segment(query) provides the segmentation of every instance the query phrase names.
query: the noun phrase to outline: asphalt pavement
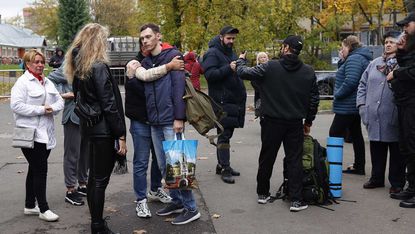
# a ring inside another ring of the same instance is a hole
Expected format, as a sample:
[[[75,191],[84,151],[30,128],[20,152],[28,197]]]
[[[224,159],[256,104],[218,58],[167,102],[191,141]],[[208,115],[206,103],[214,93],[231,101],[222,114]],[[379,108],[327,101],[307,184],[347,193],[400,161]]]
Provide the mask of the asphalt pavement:
[[[256,185],[256,176],[260,143],[260,132],[259,121],[255,120],[253,112],[248,110],[244,129],[236,129],[231,142],[231,166],[241,172],[241,176],[236,178],[236,184],[225,184],[215,172],[216,160],[215,148],[209,144],[208,140],[199,135],[188,125],[186,129],[186,138],[199,140],[197,167],[196,171],[200,189],[194,190],[197,204],[202,215],[200,220],[183,226],[170,225],[171,217],[157,217],[154,212],[164,205],[156,202],[148,203],[154,217],[147,219],[138,218],[135,213],[135,197],[132,187],[132,157],[133,151],[131,137],[128,137],[128,174],[120,175],[113,174],[107,192],[104,215],[110,217],[108,223],[112,229],[121,233],[191,233],[384,233],[411,234],[415,233],[415,209],[406,209],[398,207],[399,201],[389,198],[388,191],[390,186],[387,180],[384,188],[366,190],[361,187],[368,180],[371,166],[366,132],[364,132],[366,143],[366,176],[350,175],[343,175],[343,199],[356,202],[341,201],[328,207],[334,211],[311,205],[307,210],[296,213],[289,212],[289,203],[279,200],[263,205],[257,204]],[[55,120],[58,144],[49,157],[49,166],[47,196],[50,208],[60,216],[60,221],[53,223],[47,223],[34,216],[27,216],[23,214],[25,191],[24,186],[27,169],[27,164],[20,150],[11,147],[11,140],[14,123],[8,100],[0,100],[0,233],[89,233],[89,214],[87,205],[76,207],[64,202],[65,190],[63,172],[63,131],[59,114]],[[326,145],[326,139],[333,116],[332,114],[319,114],[314,122],[311,133],[322,145]],[[285,155],[281,147],[276,161],[271,182],[271,192],[275,193],[282,181],[282,160]],[[353,163],[353,150],[351,144],[345,144],[343,165]],[[248,97],[248,103],[252,103],[252,97]]]

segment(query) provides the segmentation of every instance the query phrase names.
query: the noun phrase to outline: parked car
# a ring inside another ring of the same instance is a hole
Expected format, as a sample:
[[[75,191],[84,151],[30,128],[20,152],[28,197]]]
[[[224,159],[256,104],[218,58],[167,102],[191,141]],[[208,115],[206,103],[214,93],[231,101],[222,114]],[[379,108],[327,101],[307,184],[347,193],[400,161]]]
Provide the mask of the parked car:
[[[333,94],[335,78],[335,75],[336,71],[316,71],[317,82],[320,95],[321,96],[332,96]]]

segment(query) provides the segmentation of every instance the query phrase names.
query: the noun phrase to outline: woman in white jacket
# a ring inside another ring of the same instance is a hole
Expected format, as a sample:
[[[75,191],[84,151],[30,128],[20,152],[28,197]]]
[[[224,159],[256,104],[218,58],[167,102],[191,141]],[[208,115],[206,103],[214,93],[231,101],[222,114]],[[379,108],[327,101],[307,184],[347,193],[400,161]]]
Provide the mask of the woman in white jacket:
[[[43,76],[43,72],[45,65],[45,56],[39,51],[32,49],[25,53],[23,57],[23,61],[26,71],[16,82],[13,87],[11,93],[11,107],[17,127],[25,127],[36,128],[34,148],[22,148],[22,151],[29,164],[26,182],[26,193],[24,214],[29,215],[39,215],[39,218],[46,221],[55,221],[60,217],[50,210],[46,198],[46,186],[48,165],[47,160],[51,150],[56,146],[56,142],[54,128],[54,119],[53,115],[58,113],[64,106],[63,100],[52,82]]]

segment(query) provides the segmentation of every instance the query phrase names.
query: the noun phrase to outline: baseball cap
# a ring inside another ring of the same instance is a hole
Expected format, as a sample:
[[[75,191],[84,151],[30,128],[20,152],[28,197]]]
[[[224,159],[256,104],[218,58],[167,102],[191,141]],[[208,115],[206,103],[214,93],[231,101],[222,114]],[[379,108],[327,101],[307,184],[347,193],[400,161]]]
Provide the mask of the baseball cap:
[[[290,35],[283,41],[283,44],[289,45],[291,49],[293,49],[299,53],[302,50],[303,46],[303,42],[300,36]]]
[[[220,35],[231,34],[238,34],[239,32],[239,30],[238,29],[231,26],[226,26],[222,28],[220,32]]]
[[[400,27],[402,27],[409,23],[409,22],[414,21],[415,21],[415,12],[412,12],[406,16],[403,20],[397,22],[396,24]]]

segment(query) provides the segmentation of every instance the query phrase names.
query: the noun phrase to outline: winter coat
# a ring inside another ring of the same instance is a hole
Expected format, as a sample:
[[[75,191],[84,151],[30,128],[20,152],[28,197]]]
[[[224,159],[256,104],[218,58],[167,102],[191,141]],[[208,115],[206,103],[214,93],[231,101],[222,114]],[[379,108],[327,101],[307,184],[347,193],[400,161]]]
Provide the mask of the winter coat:
[[[415,106],[415,51],[409,52],[410,53],[398,49],[397,57],[400,68],[396,69],[393,73],[394,77],[391,81],[391,85],[394,92],[396,104],[399,106]]]
[[[244,126],[246,102],[246,90],[243,82],[230,67],[230,63],[237,60],[236,54],[231,50],[222,46],[219,36],[216,36],[208,43],[209,47],[203,58],[202,66],[208,83],[208,92],[210,97],[219,104],[220,104],[227,114],[221,121],[225,128],[236,128]]]
[[[194,52],[190,51],[184,58],[185,66],[185,70],[189,72],[190,74],[190,79],[195,89],[200,90],[200,75],[203,74],[203,71],[201,66],[197,60],[196,61],[196,56]]]
[[[386,65],[382,56],[372,61],[362,75],[358,88],[356,105],[359,109],[362,121],[366,127],[368,132],[368,137],[370,141],[393,142],[398,142],[398,119],[397,108],[394,102],[393,92],[389,87],[384,74],[377,69],[377,66],[381,66]]]
[[[185,91],[185,72],[181,71],[171,71],[160,79],[150,82],[144,83],[148,120],[151,125],[168,125],[173,124],[174,120],[185,120],[185,103],[183,99]],[[160,66],[168,63],[176,56],[181,56],[180,51],[165,43],[163,43],[161,53],[155,56],[149,55],[142,62],[142,66],[146,69]]]
[[[364,72],[369,63],[372,58],[371,52],[366,48],[357,48],[351,52],[342,65],[341,65],[336,73],[334,95],[333,108],[333,112],[337,114],[349,115],[352,114],[359,114],[358,110],[356,106],[356,100],[357,90],[362,73]]]
[[[45,78],[44,79],[44,86],[27,70],[22,76],[18,78],[11,91],[11,98],[10,105],[14,115],[16,126],[21,127],[26,127],[35,128],[35,142],[46,144],[46,149],[51,149],[55,147],[56,143],[54,121],[54,115],[57,115],[64,107],[64,103],[62,98],[52,82]],[[45,115],[45,111],[44,104],[51,106],[53,110],[53,115]]]
[[[58,48],[56,48],[55,53],[51,58],[49,62],[49,66],[53,68],[59,68],[62,64],[64,60],[64,54],[62,49]],[[61,51],[62,53],[63,54],[59,56],[58,53],[58,51]]]
[[[295,121],[302,121],[304,118],[306,123],[311,124],[315,117],[318,109],[319,101],[319,94],[317,85],[315,72],[311,66],[305,64],[299,59],[297,55],[285,55],[279,61],[272,60],[264,64],[260,64],[254,67],[250,68],[246,66],[246,61],[242,59],[238,59],[237,64],[237,75],[243,79],[259,81],[262,104],[262,113],[265,117],[282,120]]]

